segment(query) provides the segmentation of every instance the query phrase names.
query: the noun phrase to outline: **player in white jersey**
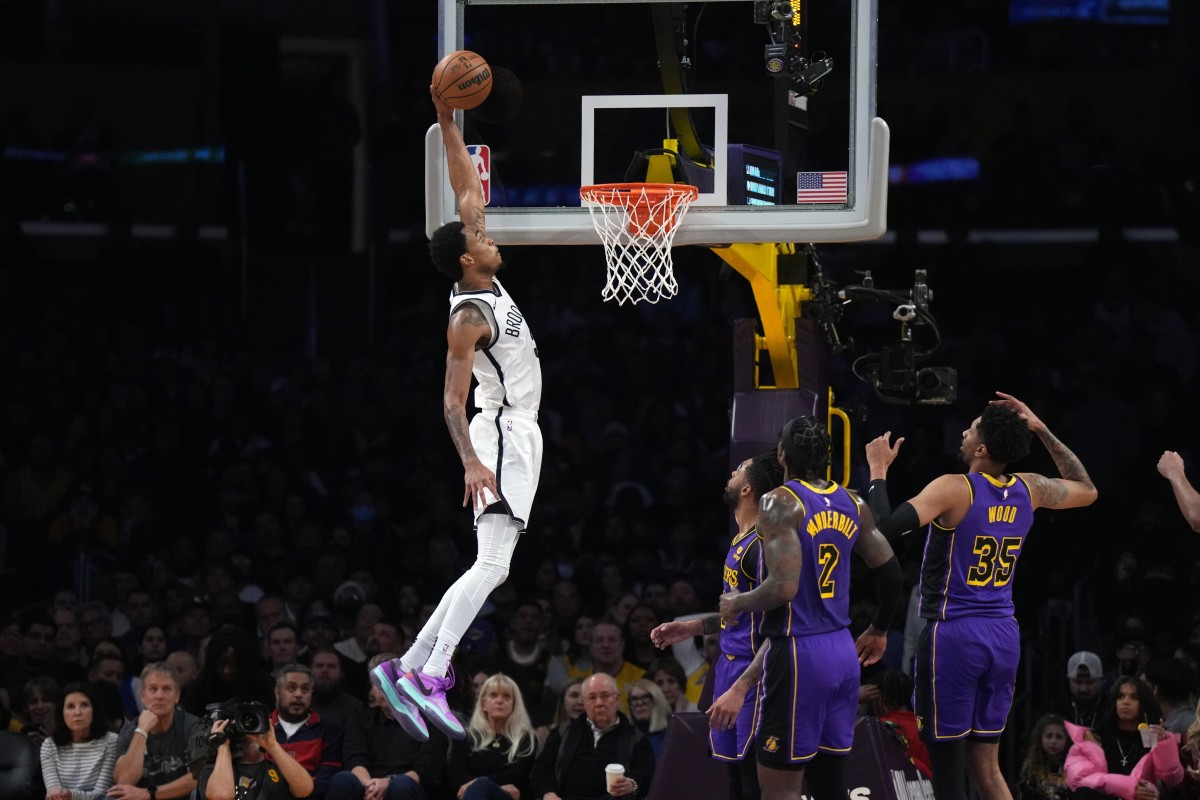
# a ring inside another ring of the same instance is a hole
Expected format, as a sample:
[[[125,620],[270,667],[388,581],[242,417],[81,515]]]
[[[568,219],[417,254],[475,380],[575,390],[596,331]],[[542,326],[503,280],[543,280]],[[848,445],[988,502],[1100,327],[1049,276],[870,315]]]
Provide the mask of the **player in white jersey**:
[[[448,223],[435,231],[430,243],[431,257],[438,269],[455,281],[451,294],[443,415],[464,468],[464,504],[473,503],[479,552],[473,565],[448,590],[404,657],[377,666],[371,678],[388,699],[398,721],[412,736],[429,738],[423,716],[454,738],[463,738],[465,730],[446,704],[445,691],[454,684],[449,662],[461,638],[492,590],[506,578],[516,543],[528,520],[540,473],[543,440],[536,421],[541,397],[541,375],[536,344],[521,312],[495,276],[503,265],[496,243],[487,236],[483,197],[479,178],[450,108],[430,87],[446,151],[450,182],[458,199],[461,221]],[[472,376],[478,383],[474,400],[480,411],[467,425],[466,407]]]

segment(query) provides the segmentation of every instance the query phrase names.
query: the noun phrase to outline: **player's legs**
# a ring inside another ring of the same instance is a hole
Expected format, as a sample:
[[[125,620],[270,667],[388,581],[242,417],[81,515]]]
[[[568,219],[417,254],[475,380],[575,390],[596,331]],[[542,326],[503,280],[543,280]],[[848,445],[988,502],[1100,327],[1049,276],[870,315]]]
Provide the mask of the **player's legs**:
[[[805,771],[809,796],[814,800],[848,800],[848,794],[845,784],[844,772],[845,756],[819,753],[809,764]]]
[[[779,769],[758,763],[758,780],[761,791],[762,800],[800,800],[803,796],[804,777],[805,771],[803,766],[793,769]]]
[[[931,780],[935,798],[939,800],[967,800],[967,772],[964,739],[938,742],[927,741],[933,775]]]
[[[469,627],[492,590],[507,578],[511,560],[520,532],[516,522],[505,513],[485,513],[479,520],[477,527],[478,554],[475,562],[445,595],[449,600],[443,621],[438,631],[436,644],[421,670],[428,675],[441,678],[448,670],[449,662],[463,634]]]
[[[914,670],[914,705],[921,737],[930,752],[933,788],[936,800],[967,800],[967,773],[963,738],[970,732],[974,706],[975,682],[965,670],[969,665],[965,653],[959,651],[954,622],[950,621],[930,621],[923,630],[918,641]]]
[[[1012,795],[998,764],[998,740],[967,740],[965,749],[967,766],[976,788],[982,800],[1012,800]],[[940,800],[942,796],[936,795]]]
[[[753,748],[750,748],[745,757],[740,761],[734,762],[729,765],[731,774],[731,800],[760,800],[762,795],[758,779],[757,763]]]

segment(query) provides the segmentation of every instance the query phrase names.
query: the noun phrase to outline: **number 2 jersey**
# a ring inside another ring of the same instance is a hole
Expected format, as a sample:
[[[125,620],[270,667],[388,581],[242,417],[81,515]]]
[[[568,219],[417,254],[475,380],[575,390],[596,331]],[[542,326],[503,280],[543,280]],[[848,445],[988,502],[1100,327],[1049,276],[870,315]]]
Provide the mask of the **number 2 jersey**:
[[[925,546],[920,584],[920,615],[927,619],[952,619],[965,616],[988,617],[1004,617],[1013,615],[1012,583],[1019,554],[1033,521],[1033,509],[1029,488],[1019,476],[1011,475],[997,479],[982,473],[970,473],[961,477],[968,482],[972,503],[966,515],[954,528],[943,528],[935,522],[930,524]]]
[[[804,517],[797,534],[801,548],[801,566],[798,590],[789,603],[765,612],[762,628],[764,636],[779,637],[809,636],[847,628],[849,624],[851,553],[860,531],[860,517],[857,502],[845,488],[833,483],[820,489],[804,481],[792,479],[780,487],[795,496],[804,509]]]

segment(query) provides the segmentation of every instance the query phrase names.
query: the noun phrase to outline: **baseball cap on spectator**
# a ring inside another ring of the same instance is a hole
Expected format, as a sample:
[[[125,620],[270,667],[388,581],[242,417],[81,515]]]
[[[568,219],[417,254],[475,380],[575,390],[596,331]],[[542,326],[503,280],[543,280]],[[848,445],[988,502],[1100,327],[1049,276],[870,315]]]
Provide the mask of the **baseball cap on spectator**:
[[[1067,666],[1067,677],[1078,679],[1097,679],[1103,677],[1103,669],[1100,659],[1095,653],[1088,651],[1078,651],[1069,658]]]

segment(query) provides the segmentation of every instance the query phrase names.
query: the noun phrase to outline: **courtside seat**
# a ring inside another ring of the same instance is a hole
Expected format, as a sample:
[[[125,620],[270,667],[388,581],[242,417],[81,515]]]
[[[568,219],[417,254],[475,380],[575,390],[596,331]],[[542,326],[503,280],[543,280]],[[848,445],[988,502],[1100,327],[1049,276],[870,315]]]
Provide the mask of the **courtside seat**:
[[[39,755],[37,745],[29,738],[11,731],[0,731],[0,800],[40,800],[46,794],[39,780]]]

